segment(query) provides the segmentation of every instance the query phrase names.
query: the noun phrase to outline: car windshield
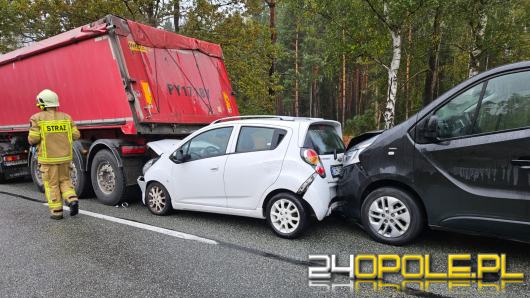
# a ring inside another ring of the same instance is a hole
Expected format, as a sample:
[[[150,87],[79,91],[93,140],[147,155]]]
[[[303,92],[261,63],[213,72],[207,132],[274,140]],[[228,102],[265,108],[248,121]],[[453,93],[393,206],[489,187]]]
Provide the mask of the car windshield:
[[[310,126],[304,143],[304,148],[309,148],[313,149],[320,155],[324,155],[338,153],[343,153],[345,149],[344,143],[334,127],[330,125],[320,124],[315,124]]]

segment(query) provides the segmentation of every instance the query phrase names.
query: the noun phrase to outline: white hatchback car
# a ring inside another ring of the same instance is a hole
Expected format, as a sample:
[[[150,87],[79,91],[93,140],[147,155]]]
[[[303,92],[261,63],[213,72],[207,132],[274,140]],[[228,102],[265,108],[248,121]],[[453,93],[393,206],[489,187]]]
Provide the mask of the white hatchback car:
[[[336,183],[342,171],[342,159],[345,148],[343,143],[340,123],[323,119],[270,116],[243,116],[221,119],[195,132],[182,140],[165,140],[149,143],[148,146],[161,156],[149,161],[144,167],[144,175],[138,179],[142,192],[143,201],[153,214],[166,215],[171,209],[201,211],[259,218],[265,218],[276,234],[285,238],[293,238],[299,236],[307,226],[311,216],[321,220],[329,214],[333,207],[331,203],[336,194]]]

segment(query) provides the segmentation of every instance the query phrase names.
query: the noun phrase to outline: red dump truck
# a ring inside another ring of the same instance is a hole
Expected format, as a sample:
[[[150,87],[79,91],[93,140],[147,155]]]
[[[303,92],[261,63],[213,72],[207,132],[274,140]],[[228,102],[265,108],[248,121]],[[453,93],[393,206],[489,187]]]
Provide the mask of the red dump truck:
[[[114,205],[125,199],[128,192],[133,189],[147,155],[146,143],[157,139],[182,137],[219,118],[239,115],[238,110],[222,57],[222,51],[219,45],[179,35],[115,16],[109,15],[103,19],[0,56],[0,181],[29,174],[37,186],[43,189],[34,149],[28,147],[27,138],[30,116],[39,111],[35,104],[37,94],[43,89],[50,89],[58,93],[60,100],[60,110],[70,114],[81,131],[82,139],[74,144],[74,158],[72,176],[78,194],[87,194],[92,189],[100,201],[106,204]]]

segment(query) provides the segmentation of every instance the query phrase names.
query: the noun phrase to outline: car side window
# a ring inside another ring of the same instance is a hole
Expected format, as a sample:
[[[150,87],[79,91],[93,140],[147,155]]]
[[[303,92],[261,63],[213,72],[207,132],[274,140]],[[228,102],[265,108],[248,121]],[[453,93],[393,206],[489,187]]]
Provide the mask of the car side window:
[[[480,98],[484,83],[481,83],[471,88],[452,99],[433,114],[438,117],[438,137],[441,139],[455,138],[471,134],[476,110]]]
[[[274,150],[281,142],[286,134],[286,131],[282,129],[269,128],[265,127],[259,127],[243,126],[240,131],[238,140],[236,148],[236,153],[241,153],[259,151],[270,150]]]
[[[181,147],[184,153],[189,156],[189,161],[219,156],[226,154],[226,151],[233,127],[224,127],[210,130],[202,133],[196,136]]]
[[[483,97],[474,129],[474,133],[485,133],[526,127],[530,127],[530,71],[526,71],[499,76],[488,81],[484,97]]]

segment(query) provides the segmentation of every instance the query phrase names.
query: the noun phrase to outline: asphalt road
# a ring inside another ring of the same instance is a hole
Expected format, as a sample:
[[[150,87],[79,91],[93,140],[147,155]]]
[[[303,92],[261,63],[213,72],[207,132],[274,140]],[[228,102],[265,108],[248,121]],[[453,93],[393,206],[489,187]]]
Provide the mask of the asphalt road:
[[[0,185],[0,297],[37,297],[52,296],[85,297],[89,296],[110,297],[207,296],[327,296],[458,297],[473,296],[530,297],[529,279],[530,269],[529,245],[501,240],[435,231],[426,231],[416,243],[405,247],[393,247],[377,243],[368,238],[359,227],[338,217],[330,217],[322,222],[313,224],[304,236],[293,241],[277,238],[262,220],[202,213],[178,211],[167,217],[152,216],[147,209],[137,201],[126,207],[105,206],[92,199],[82,199],[80,204],[82,212],[79,216],[56,221],[49,219],[43,196],[27,180]],[[399,275],[374,284],[362,283],[357,286],[345,276],[339,275],[329,282],[311,283],[308,279],[308,254],[336,254],[340,260],[352,254],[430,254],[433,260],[432,271],[443,272],[447,269],[447,255],[454,253],[505,253],[508,257],[508,272],[525,272],[525,279],[520,283],[508,283],[502,291],[489,286],[479,289],[477,283],[463,284],[433,283],[429,285],[409,284],[398,289],[389,284],[400,282]]]

